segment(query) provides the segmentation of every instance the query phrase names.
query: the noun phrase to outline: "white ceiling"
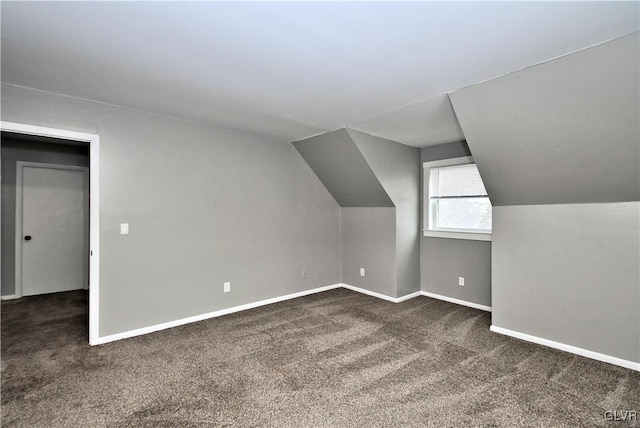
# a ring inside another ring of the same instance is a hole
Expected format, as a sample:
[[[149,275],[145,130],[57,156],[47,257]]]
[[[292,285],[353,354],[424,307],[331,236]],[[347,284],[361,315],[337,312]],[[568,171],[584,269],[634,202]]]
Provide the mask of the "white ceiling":
[[[365,2],[350,3],[110,2],[1,2],[2,60],[1,78],[3,82],[191,119],[203,121],[292,141],[345,126],[419,147],[464,139],[445,93],[639,30],[639,2],[419,2],[399,3]]]

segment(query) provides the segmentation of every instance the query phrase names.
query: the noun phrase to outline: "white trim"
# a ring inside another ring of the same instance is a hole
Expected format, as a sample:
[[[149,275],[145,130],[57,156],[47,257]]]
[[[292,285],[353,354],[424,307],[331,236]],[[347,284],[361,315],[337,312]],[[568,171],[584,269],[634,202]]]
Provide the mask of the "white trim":
[[[421,292],[419,291],[400,297],[396,298],[392,297],[376,292],[357,287],[347,284],[343,283],[339,285],[347,289],[384,300],[389,301],[395,303],[399,303],[421,295]]]
[[[486,306],[423,291],[416,292],[397,298],[393,298],[380,293],[374,292],[342,283],[326,286],[278,297],[221,310],[160,324],[98,338],[97,344],[102,344],[146,334],[182,325],[230,314],[308,295],[335,289],[342,288],[379,298],[395,303],[402,302],[421,295],[486,311],[491,311],[491,307]],[[492,325],[490,329],[491,331],[564,351],[635,370],[640,372],[640,363],[629,361],[560,343],[513,331]]]
[[[429,161],[423,161],[423,168],[427,169],[453,165],[461,165],[465,164],[474,163],[474,160],[472,156],[464,156],[466,157],[451,158],[439,160]]]
[[[527,334],[507,329],[493,325],[490,325],[490,331],[526,341],[549,347],[596,360],[630,369],[636,371],[640,371],[640,363],[622,359],[604,354],[565,344]]]
[[[456,239],[467,240],[488,241],[492,241],[492,233],[478,233],[456,232],[445,231],[427,230],[423,230],[423,236],[428,237],[443,238]]]
[[[491,312],[492,308],[488,306],[483,305],[458,299],[445,296],[429,292],[423,291],[420,293],[424,296],[444,301],[481,310]]]
[[[99,299],[100,291],[99,287],[100,253],[100,137],[97,135],[53,128],[43,127],[11,122],[0,121],[0,130],[10,132],[29,135],[42,136],[88,143],[90,156],[90,239],[89,250],[90,254],[89,271],[89,343],[93,345],[97,344],[99,339]]]
[[[83,171],[83,175],[84,209],[86,209],[89,201],[89,179],[88,181],[89,167],[69,165],[24,161],[16,161],[15,226],[15,256],[14,271],[15,279],[14,292],[18,299],[23,296],[23,280],[22,276],[23,268],[23,247],[24,243],[23,238],[24,234],[23,225],[23,205],[24,191],[23,184],[24,168],[38,168],[71,171]],[[83,232],[83,251],[86,255],[89,251],[89,244],[85,229]],[[83,264],[83,278],[87,278],[88,274],[87,270],[88,266]],[[82,286],[86,290],[86,283]]]
[[[187,324],[217,317],[276,303],[334,289],[343,288],[389,301],[395,303],[399,303],[421,295],[420,291],[416,292],[397,298],[390,297],[380,293],[374,292],[342,283],[317,288],[246,304],[177,320],[141,328],[98,338],[97,344],[104,344],[115,341],[142,335]]]
[[[20,298],[21,297],[15,294],[14,294],[12,295],[6,295],[0,296],[0,300],[12,300]]]
[[[421,296],[426,296],[478,309],[490,311],[491,308],[473,303],[421,291],[417,291],[404,296],[394,298],[381,293],[368,290],[343,283],[331,285],[291,294],[233,307],[177,320],[141,328],[98,338],[96,344],[102,344],[146,334],[170,328],[238,312],[288,300],[334,289],[343,288],[356,292],[374,297],[394,303],[400,303]]]
[[[399,303],[418,297],[422,295],[422,292],[418,291],[413,293],[412,293],[399,297],[395,299],[395,303]]]
[[[103,344],[119,340],[133,337],[187,324],[238,312],[288,300],[305,296],[338,288],[341,288],[342,284],[336,284],[308,290],[255,302],[237,306],[177,320],[128,331],[98,338],[98,344]]]

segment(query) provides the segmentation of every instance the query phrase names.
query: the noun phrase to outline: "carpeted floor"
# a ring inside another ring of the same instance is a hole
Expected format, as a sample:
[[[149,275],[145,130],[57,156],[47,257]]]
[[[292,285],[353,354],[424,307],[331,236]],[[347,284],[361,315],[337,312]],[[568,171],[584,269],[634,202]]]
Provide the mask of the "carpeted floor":
[[[338,289],[147,335],[95,347],[87,345],[86,293],[73,292],[2,302],[2,427],[176,427],[180,426],[361,427],[420,426],[447,427],[480,426],[584,427],[589,426],[638,426],[639,422],[607,422],[603,414],[608,410],[640,410],[640,373],[491,333],[489,313],[422,297],[395,304],[342,289]]]

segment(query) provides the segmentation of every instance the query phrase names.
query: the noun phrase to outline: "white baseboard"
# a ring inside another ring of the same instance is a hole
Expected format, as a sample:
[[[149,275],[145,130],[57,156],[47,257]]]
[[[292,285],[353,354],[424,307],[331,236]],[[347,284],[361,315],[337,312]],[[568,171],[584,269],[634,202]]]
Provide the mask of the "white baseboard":
[[[565,344],[519,332],[492,325],[491,324],[490,331],[519,339],[553,348],[589,358],[619,366],[640,372],[640,363],[622,359],[604,354]]]
[[[334,289],[343,288],[395,303],[399,303],[423,295],[436,298],[463,305],[485,310],[490,310],[490,308],[472,303],[420,291],[396,298],[372,291],[342,283],[326,286],[291,294],[233,307],[190,317],[119,333],[102,337],[98,337],[96,345],[104,344],[115,341],[142,335],[195,322],[217,317],[262,306]]]
[[[364,294],[381,299],[395,303],[399,303],[421,295],[421,292],[418,291],[401,297],[396,298],[392,297],[376,292],[357,287],[347,284],[341,283],[340,286],[347,289]]]
[[[445,301],[456,304],[486,311],[491,312],[492,308],[489,306],[482,305],[475,303],[466,301],[437,294],[424,291],[422,291],[421,294],[422,295],[436,299]]]
[[[339,288],[345,288],[350,290],[396,303],[402,302],[421,295],[421,291],[397,298],[390,297],[380,293],[374,292],[346,284],[340,283],[291,294],[233,307],[199,315],[168,322],[128,331],[98,338],[97,345],[142,335],[178,326],[200,321],[225,315],[258,307],[317,293]]]
[[[487,311],[492,311],[490,307],[428,292],[420,291],[396,298],[347,284],[341,283],[273,298],[212,312],[142,328],[98,338],[97,344],[102,344],[146,334],[182,325],[217,317],[300,297],[339,288],[344,288],[395,303],[399,303],[422,295],[452,303]],[[494,332],[579,355],[589,358],[623,367],[640,372],[640,363],[630,361],[561,343],[491,325],[490,330]],[[2,300],[15,299],[15,295],[1,296]]]
[[[6,295],[0,296],[0,300],[12,300],[17,299],[21,296],[16,295],[18,294],[14,294],[12,295]]]
[[[422,295],[422,292],[420,291],[416,291],[418,292],[411,293],[407,295],[399,297],[395,299],[395,303],[398,303],[403,302]]]
[[[182,319],[111,335],[97,338],[97,344],[102,344],[146,334],[182,325],[217,317],[288,300],[338,288],[344,288],[395,303],[399,303],[422,295],[452,303],[487,311],[492,311],[490,307],[428,292],[420,291],[396,298],[347,284],[340,283],[264,300]],[[630,361],[561,343],[491,325],[490,330],[494,332],[579,355],[589,358],[623,367],[640,372],[640,363]],[[15,295],[1,296],[2,300],[15,299]]]
[[[195,316],[137,329],[98,338],[97,344],[103,344],[123,339],[129,338],[154,332],[182,325],[204,320],[254,308],[304,296],[343,287],[340,283],[309,290],[264,300],[234,307],[220,310]]]

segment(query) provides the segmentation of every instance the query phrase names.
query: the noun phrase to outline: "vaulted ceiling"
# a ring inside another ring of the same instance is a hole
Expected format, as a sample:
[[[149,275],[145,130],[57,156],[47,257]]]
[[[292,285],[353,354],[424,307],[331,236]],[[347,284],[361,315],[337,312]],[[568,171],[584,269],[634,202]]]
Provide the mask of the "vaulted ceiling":
[[[1,2],[2,28],[2,82],[206,122],[290,141],[295,141],[344,126],[419,147],[464,139],[446,93],[640,30],[638,2],[367,2],[341,3],[120,2]]]

